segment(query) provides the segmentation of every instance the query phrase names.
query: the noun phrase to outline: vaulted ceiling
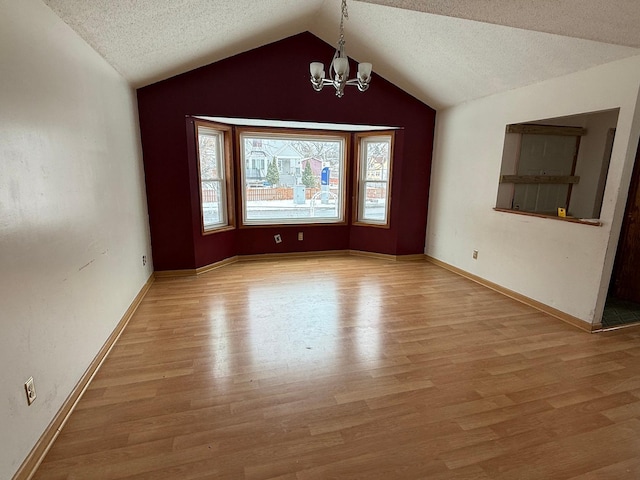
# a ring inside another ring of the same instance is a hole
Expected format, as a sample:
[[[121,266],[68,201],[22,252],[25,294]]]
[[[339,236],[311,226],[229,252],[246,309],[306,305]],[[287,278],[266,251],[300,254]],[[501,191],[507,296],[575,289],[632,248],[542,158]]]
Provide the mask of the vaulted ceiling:
[[[640,2],[635,0],[451,0],[348,0],[349,18],[345,25],[347,54],[358,61],[371,61],[374,71],[434,108],[441,108],[640,54]],[[55,13],[81,36],[136,88],[307,30],[334,46],[337,42],[341,0],[134,0],[43,0]],[[275,65],[272,71],[259,74],[278,75],[287,66]],[[327,62],[331,59],[308,59]]]

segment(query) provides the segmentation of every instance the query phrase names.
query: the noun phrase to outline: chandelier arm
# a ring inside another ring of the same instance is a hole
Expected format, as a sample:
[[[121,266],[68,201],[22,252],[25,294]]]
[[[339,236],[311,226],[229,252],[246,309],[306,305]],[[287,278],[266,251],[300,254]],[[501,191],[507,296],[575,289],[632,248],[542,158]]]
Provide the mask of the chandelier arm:
[[[339,55],[339,50],[336,50],[330,64],[329,65],[329,76],[330,80],[332,83],[336,81],[336,75],[334,67],[334,63],[337,57],[338,59]]]

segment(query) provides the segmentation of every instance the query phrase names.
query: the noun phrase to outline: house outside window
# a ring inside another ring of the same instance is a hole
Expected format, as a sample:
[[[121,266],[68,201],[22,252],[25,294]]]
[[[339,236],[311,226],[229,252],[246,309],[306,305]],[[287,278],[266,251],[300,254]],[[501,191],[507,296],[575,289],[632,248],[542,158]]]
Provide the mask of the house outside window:
[[[299,224],[332,224],[345,222],[346,155],[349,135],[339,132],[308,131],[304,130],[281,132],[267,129],[239,129],[240,164],[245,166],[241,172],[242,198],[242,225]],[[257,156],[257,144],[261,155],[266,161],[266,168],[259,171],[247,167],[247,159]]]

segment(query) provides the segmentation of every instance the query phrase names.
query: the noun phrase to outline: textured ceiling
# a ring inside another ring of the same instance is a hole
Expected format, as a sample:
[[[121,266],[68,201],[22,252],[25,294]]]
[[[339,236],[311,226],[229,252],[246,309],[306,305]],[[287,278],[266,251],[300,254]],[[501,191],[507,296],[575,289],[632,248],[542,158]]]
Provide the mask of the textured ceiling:
[[[345,25],[348,54],[356,60],[373,62],[374,71],[435,108],[441,108],[639,54],[640,38],[640,1],[636,0],[423,0],[349,0],[349,19]],[[306,30],[334,45],[337,39],[340,14],[339,0],[110,0],[42,0],[109,62],[136,88]]]
[[[634,0],[461,0],[358,0],[367,3],[383,5],[417,11],[466,19],[579,38],[640,48],[640,29],[638,25],[640,18],[640,1]]]
[[[47,5],[99,53],[135,87],[148,84],[297,33],[308,29],[309,20],[322,5],[325,0],[80,0],[43,0]]]

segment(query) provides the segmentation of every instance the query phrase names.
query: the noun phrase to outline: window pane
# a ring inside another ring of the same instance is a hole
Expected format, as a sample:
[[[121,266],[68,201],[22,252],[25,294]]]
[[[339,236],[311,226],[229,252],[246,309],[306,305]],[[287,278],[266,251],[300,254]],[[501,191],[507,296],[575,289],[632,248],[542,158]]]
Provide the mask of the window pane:
[[[228,225],[225,171],[226,167],[226,159],[224,149],[224,132],[207,126],[197,125],[198,139],[198,152],[202,225],[204,233]]]
[[[344,139],[340,137],[324,136],[284,135],[270,134],[262,135],[253,133],[241,135],[244,192],[243,193],[243,219],[245,224],[322,223],[329,223],[342,221],[344,217]]]
[[[220,202],[223,197],[221,190],[221,183],[218,181],[206,181],[201,183],[201,191],[202,207],[203,223],[205,230],[210,227],[219,225],[225,223],[224,212],[224,204]]]
[[[221,168],[219,154],[219,134],[205,133],[206,134],[201,133],[199,136],[200,170],[201,180],[220,179],[221,177]]]
[[[366,220],[383,222],[386,221],[387,215],[387,182],[365,182],[365,186],[364,205],[362,213],[362,219]]]
[[[389,142],[387,141],[382,142],[376,141],[368,141],[366,144],[366,175],[365,180],[388,180],[389,164]]]
[[[391,155],[392,135],[379,135],[377,136],[364,136],[360,138],[358,178],[359,176],[358,221],[367,223],[382,224],[388,223],[389,196],[391,164]]]

